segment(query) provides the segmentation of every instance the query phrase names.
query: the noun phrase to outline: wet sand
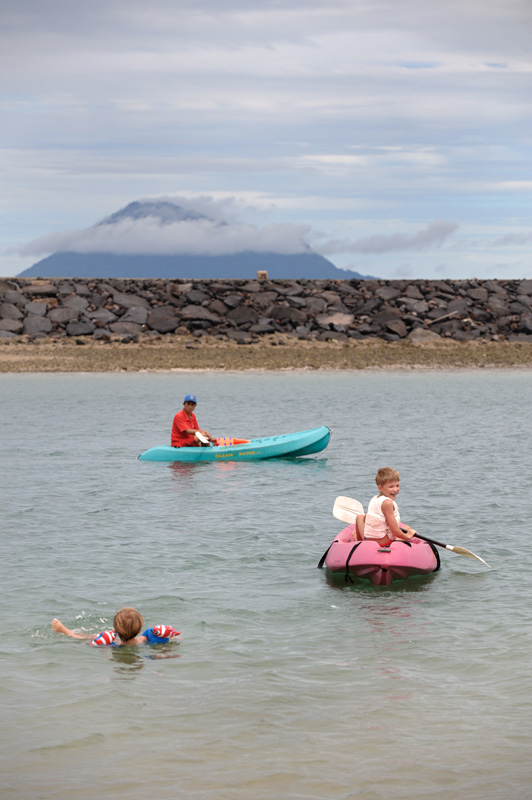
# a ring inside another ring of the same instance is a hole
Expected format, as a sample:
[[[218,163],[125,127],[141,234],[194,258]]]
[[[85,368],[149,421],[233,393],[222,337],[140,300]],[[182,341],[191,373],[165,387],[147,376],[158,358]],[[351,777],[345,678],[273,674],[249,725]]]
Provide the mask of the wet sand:
[[[532,367],[532,343],[487,341],[457,342],[450,340],[421,345],[404,342],[386,342],[380,339],[350,340],[343,342],[310,342],[279,334],[266,337],[253,344],[239,344],[209,337],[171,336],[156,338],[143,338],[137,342],[123,343],[119,341],[101,342],[88,337],[76,340],[71,338],[52,341],[48,339],[24,340],[8,340],[0,342],[0,373],[47,372],[95,372],[191,370],[195,369],[236,370],[326,369],[335,370],[419,368],[499,368]]]

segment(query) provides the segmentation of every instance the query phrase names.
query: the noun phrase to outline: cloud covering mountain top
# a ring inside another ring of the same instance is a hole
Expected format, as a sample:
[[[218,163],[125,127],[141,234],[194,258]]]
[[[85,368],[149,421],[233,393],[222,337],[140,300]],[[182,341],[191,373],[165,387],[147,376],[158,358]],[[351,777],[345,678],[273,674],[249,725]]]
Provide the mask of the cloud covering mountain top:
[[[169,199],[165,198],[134,202],[90,227],[82,230],[51,233],[26,245],[23,250],[24,254],[35,255],[58,252],[167,255],[232,255],[245,252],[266,252],[284,255],[311,252],[303,237],[309,233],[309,227],[289,224],[271,224],[259,227],[236,218],[231,201],[216,202],[212,198],[200,197],[195,199],[183,198]]]

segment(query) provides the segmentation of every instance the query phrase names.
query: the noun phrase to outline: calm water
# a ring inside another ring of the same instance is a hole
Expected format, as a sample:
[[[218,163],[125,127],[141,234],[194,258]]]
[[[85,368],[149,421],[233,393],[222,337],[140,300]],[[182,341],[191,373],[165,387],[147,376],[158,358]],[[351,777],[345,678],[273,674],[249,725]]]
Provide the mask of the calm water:
[[[532,558],[525,545],[530,535],[532,454],[531,371],[480,372],[70,375],[5,375],[0,378],[2,405],[1,660],[0,794],[2,798],[113,799],[291,800],[530,799]],[[344,493],[368,503],[376,468],[387,464],[401,470],[401,516],[427,535],[480,553],[494,569],[442,550],[442,572],[385,589],[364,583],[336,586],[315,565],[342,525],[330,515],[335,496]],[[147,447],[168,442],[172,417],[187,392],[198,394],[197,419],[214,434],[248,437],[329,425],[334,433],[325,453],[302,460],[182,466],[138,462],[136,456]],[[183,632],[182,644],[131,650],[94,648],[51,632],[52,617],[91,633],[111,625],[113,613],[124,604],[138,607],[148,624],[171,623]]]

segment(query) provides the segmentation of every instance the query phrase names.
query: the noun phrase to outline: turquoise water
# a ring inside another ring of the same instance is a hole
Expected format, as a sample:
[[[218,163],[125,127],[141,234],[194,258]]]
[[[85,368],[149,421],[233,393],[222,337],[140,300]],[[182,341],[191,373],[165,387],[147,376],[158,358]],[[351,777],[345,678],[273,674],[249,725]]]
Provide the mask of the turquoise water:
[[[1,659],[0,795],[6,799],[187,798],[211,800],[330,799],[529,800],[532,774],[529,758],[532,711],[530,664],[532,609],[530,530],[532,455],[530,446],[532,371],[475,371],[460,372],[35,375],[1,375],[2,409]],[[426,535],[480,553],[494,569],[443,550],[441,573],[386,588],[336,585],[315,565],[342,525],[330,515],[335,496],[343,493],[368,504],[377,467],[388,464],[401,470],[401,516]],[[330,425],[333,437],[326,452],[302,460],[191,465],[138,462],[139,452],[168,440],[172,417],[187,392],[198,394],[197,419],[213,434],[252,437]],[[55,615],[68,626],[93,633],[111,625],[114,612],[123,605],[135,605],[149,624],[171,623],[184,633],[181,644],[131,650],[95,648],[52,632],[50,624]]]

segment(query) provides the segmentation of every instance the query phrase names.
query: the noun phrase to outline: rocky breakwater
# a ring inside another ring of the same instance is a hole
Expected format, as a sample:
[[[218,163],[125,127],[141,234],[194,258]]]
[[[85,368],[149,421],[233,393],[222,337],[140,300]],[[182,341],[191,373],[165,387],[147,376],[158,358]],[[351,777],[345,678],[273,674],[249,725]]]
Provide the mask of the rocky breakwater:
[[[532,280],[415,280],[255,280],[108,280],[28,279],[0,279],[0,336],[5,340],[70,337],[129,342],[145,336],[154,337],[177,334],[214,337],[249,344],[271,334],[283,333],[305,340],[341,340],[377,337],[388,341],[446,339],[462,341],[477,339],[517,341],[532,341]]]

